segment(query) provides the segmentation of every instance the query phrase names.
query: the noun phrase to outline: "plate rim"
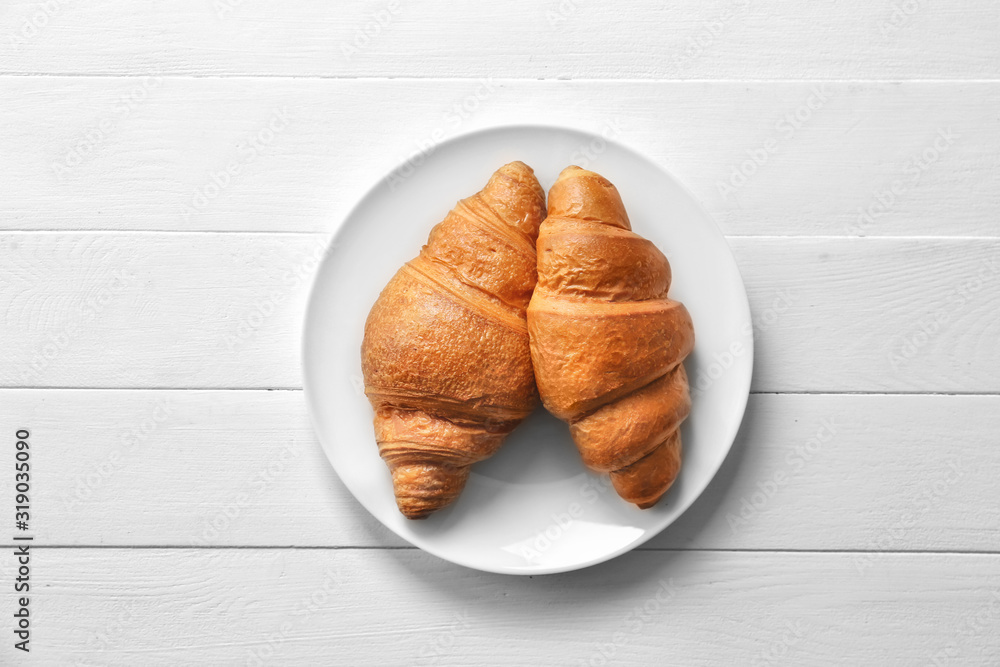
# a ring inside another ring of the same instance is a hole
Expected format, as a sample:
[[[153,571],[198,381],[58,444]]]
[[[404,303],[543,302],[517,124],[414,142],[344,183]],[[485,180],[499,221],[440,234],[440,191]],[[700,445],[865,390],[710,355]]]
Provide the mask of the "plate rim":
[[[425,159],[442,147],[468,140],[476,136],[520,130],[566,132],[604,141],[650,167],[676,185],[694,204],[721,240],[739,279],[741,307],[745,321],[751,324],[744,344],[748,349],[740,356],[746,359],[748,370],[739,392],[739,405],[733,414],[738,415],[724,437],[726,444],[725,455],[721,457],[701,483],[694,485],[696,492],[691,495],[690,500],[662,525],[645,530],[643,535],[623,546],[586,560],[567,565],[542,566],[529,569],[514,569],[485,565],[458,558],[429,545],[416,543],[412,536],[402,534],[391,525],[385,522],[358,496],[327,454],[328,445],[319,426],[315,392],[309,389],[307,358],[309,335],[308,322],[312,319],[321,271],[337,246],[337,237],[345,228],[348,221],[372,198],[378,195],[388,176],[399,171],[413,162],[413,155],[399,161],[366,189],[330,231],[327,247],[312,277],[304,311],[299,358],[302,376],[302,387],[311,426],[327,462],[356,502],[384,527],[408,544],[445,561],[470,569],[498,574],[525,576],[556,574],[588,568],[613,559],[639,547],[661,533],[686,513],[704,493],[730,455],[746,414],[754,370],[755,336],[746,284],[732,248],[715,219],[682,181],[642,152],[612,137],[606,137],[589,130],[571,126],[546,123],[516,123],[512,124],[494,124],[460,133],[434,144],[431,152],[421,151]],[[413,166],[419,169],[423,162]]]

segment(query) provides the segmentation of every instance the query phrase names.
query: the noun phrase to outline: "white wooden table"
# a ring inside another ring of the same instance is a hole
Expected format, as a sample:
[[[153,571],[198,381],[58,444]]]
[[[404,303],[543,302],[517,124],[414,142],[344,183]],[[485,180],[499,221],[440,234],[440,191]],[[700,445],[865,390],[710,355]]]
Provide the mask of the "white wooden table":
[[[0,9],[0,535],[14,546],[16,430],[31,431],[30,655],[14,649],[17,561],[11,545],[0,558],[0,664],[104,665],[235,664],[449,665],[1000,664],[1000,5],[990,0],[783,3],[767,0],[460,3],[190,0],[155,3],[11,0]],[[604,134],[651,156],[688,186],[723,228],[740,263],[757,324],[757,361],[748,411],[734,450],[709,490],[682,519],[645,547],[600,566],[566,575],[520,578],[466,571],[406,546],[356,504],[326,462],[307,421],[298,355],[303,308],[313,270],[331,231],[366,188],[422,145],[474,129],[521,122],[556,123]]]

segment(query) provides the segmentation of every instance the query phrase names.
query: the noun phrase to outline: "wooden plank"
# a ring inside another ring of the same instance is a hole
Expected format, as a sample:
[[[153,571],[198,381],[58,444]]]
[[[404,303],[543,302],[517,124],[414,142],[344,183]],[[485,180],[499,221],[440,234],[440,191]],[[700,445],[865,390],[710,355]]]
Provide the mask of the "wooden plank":
[[[299,385],[299,340],[305,303],[312,272],[329,239],[321,235],[169,234],[65,234],[16,233],[3,235],[4,261],[0,269],[5,285],[0,301],[5,317],[0,328],[10,361],[0,372],[6,386],[284,387]]]
[[[191,391],[1,390],[0,427],[12,435],[17,428],[30,429],[37,480],[32,525],[39,543],[61,545],[305,546],[405,546],[353,500],[327,462],[311,430],[301,391]],[[1000,427],[1000,396],[779,395],[752,395],[744,424],[730,457],[704,495],[680,520],[648,545],[653,548],[911,551],[916,550],[1000,551],[1000,510],[995,501],[995,481],[1000,475],[1000,450],[995,446]],[[1,478],[0,493],[12,493],[10,478]]]
[[[751,395],[748,409],[732,452],[703,496],[668,530],[649,544],[654,547],[695,548],[855,550],[874,552],[858,560],[859,570],[866,570],[887,551],[927,550],[1000,551],[1000,508],[986,498],[995,494],[995,480],[1000,469],[997,435],[1000,431],[1000,396],[888,395]]]
[[[514,0],[465,12],[448,3],[432,5],[393,0],[376,3],[331,3],[315,0],[278,5],[227,0],[176,0],[150,11],[136,12],[122,0],[81,4],[60,0],[43,3],[18,0],[6,7],[0,53],[4,73],[38,73],[125,74],[159,72],[206,75],[369,76],[384,77],[469,76],[516,72],[526,78],[986,78],[998,75],[998,8],[989,0],[931,3],[918,0],[876,4],[857,0],[789,6],[773,0],[683,0],[653,7],[638,0],[603,5],[572,0],[546,1]]]
[[[313,270],[328,237],[306,234],[46,233],[1,233],[0,292],[0,337],[5,343],[6,362],[0,369],[0,387],[293,388],[301,386],[299,344],[304,308]],[[1000,300],[1000,241],[991,239],[789,239],[746,237],[730,239],[749,293],[756,333],[754,390],[768,392],[957,392],[990,393],[1000,391],[1000,355],[995,354]]]
[[[864,576],[855,571],[852,554],[822,553],[637,552],[593,568],[563,575],[531,578],[484,574],[447,564],[418,551],[32,549],[31,664],[169,665],[181,663],[230,664],[468,665],[735,664],[995,664],[1000,658],[996,637],[1000,606],[1000,555],[892,554]],[[0,647],[4,662],[20,661],[10,640]],[[0,631],[11,638],[12,613],[4,613]],[[13,592],[4,586],[4,610],[13,609]],[[5,576],[10,576],[12,557],[0,560]]]
[[[8,168],[0,174],[0,228],[26,230],[331,231],[366,190],[422,147],[478,128],[529,122],[567,125],[607,136],[644,152],[685,183],[729,235],[999,236],[1000,190],[995,187],[995,157],[1000,151],[1000,132],[995,121],[1000,105],[999,82],[609,82],[605,81],[220,79],[161,77],[0,77],[0,141],[7,149]]]
[[[138,391],[72,390],[3,390],[0,406],[4,428],[30,430],[34,444],[33,463],[37,477],[33,530],[39,542],[54,544],[120,544],[202,546],[259,544],[272,545],[405,545],[366,513],[338,479],[314,436],[301,391]]]

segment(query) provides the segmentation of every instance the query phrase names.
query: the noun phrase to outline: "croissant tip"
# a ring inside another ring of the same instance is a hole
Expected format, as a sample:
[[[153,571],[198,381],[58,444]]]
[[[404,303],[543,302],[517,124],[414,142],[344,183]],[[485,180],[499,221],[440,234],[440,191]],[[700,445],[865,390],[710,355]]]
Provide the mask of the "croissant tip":
[[[599,173],[576,165],[570,165],[561,171],[556,181],[568,180],[576,178],[593,179],[606,188],[613,188],[615,187],[611,181]]]
[[[397,496],[397,507],[402,515],[409,520],[424,520],[437,511],[450,504],[456,498],[452,497],[430,497],[408,496]]]
[[[595,221],[627,230],[632,229],[619,192],[613,183],[599,173],[575,165],[571,165],[562,170],[549,192],[548,203],[548,216],[553,217],[570,217],[578,219]]]
[[[633,504],[641,510],[649,509],[657,505],[667,493],[673,484],[673,478],[665,484],[657,484],[651,479],[653,488],[642,488],[628,482],[612,472],[612,480],[614,488],[620,497],[627,502]]]
[[[583,178],[594,179],[599,183],[605,187],[609,187],[614,188],[613,184],[605,177],[597,172],[575,165],[570,165],[562,170],[558,176],[557,181],[566,180],[574,178]]]
[[[533,171],[529,165],[520,160],[515,160],[505,164],[502,168],[525,169],[529,171]]]
[[[454,502],[462,491],[469,475],[469,466],[456,467],[451,465],[427,461],[411,463],[397,464],[388,461],[392,477],[398,510],[408,519],[415,520],[423,519]]]
[[[566,178],[576,175],[580,172],[587,173],[594,173],[587,170],[577,165],[569,165],[563,169],[560,173],[558,177],[559,180]]]
[[[499,168],[496,172],[509,175],[522,174],[526,176],[534,176],[534,170],[524,162],[517,160],[508,163]]]
[[[431,508],[418,509],[400,508],[400,512],[404,515],[404,517],[410,520],[423,520],[430,516],[435,510]]]

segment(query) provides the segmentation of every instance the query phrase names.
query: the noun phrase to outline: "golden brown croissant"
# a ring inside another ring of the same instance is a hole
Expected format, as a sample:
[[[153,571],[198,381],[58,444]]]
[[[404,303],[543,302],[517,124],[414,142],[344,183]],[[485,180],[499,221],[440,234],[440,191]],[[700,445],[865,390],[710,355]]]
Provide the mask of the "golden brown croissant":
[[[368,316],[362,348],[362,366],[367,395],[375,411],[374,426],[380,453],[391,471],[397,505],[407,518],[420,519],[454,501],[465,485],[471,464],[493,455],[509,432],[538,405],[538,397],[531,366],[525,311],[536,281],[535,243],[544,210],[544,192],[528,165],[515,161],[496,171],[481,192],[459,202],[441,223],[434,227],[419,256],[404,265],[385,287]]]
[[[573,166],[564,170],[549,192],[548,215],[541,225],[538,241],[538,283],[528,308],[528,324],[533,364],[540,397],[548,410],[567,422],[585,464],[594,471],[609,472],[618,495],[644,509],[653,506],[672,484],[681,465],[680,423],[689,415],[690,403],[687,379],[682,362],[694,346],[694,332],[690,317],[683,304],[666,298],[672,274],[665,256],[649,241],[633,233],[617,188],[598,174]]]

